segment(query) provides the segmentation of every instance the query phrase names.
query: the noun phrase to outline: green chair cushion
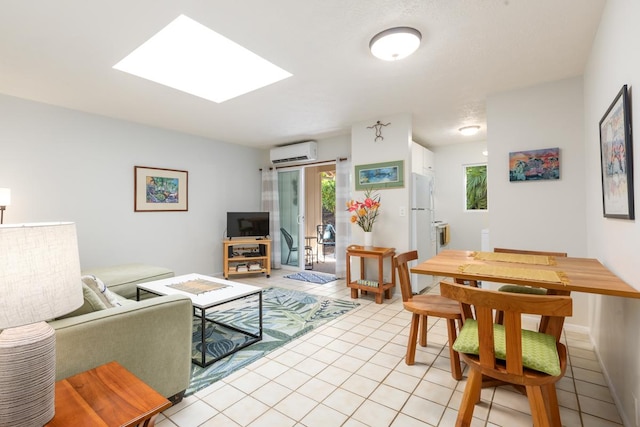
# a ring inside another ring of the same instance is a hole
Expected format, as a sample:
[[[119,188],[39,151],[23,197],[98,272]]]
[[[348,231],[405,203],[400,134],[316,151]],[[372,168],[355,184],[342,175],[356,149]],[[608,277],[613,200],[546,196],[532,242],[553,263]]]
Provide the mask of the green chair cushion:
[[[497,290],[502,292],[521,293],[525,294],[546,295],[548,290],[541,288],[537,288],[528,286],[512,285],[503,285]]]
[[[557,376],[561,374],[560,362],[557,350],[555,338],[551,335],[522,329],[522,358],[524,367],[546,373],[553,376]],[[467,319],[464,324],[453,346],[454,350],[462,353],[478,355],[479,351],[478,326],[475,319]],[[496,358],[506,361],[506,347],[505,330],[503,325],[494,324],[494,350]]]

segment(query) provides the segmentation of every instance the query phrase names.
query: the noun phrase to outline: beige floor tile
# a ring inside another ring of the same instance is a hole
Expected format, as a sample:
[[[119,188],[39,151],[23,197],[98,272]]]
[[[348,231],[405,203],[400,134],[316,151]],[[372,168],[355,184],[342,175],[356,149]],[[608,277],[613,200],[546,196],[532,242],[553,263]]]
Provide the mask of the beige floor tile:
[[[251,396],[247,396],[229,407],[224,411],[226,416],[227,416],[239,424],[244,426],[249,424],[269,410],[269,407]]]
[[[308,414],[319,403],[303,395],[296,392],[293,392],[273,407],[294,420],[300,420]]]
[[[214,408],[219,411],[223,411],[233,404],[246,397],[246,394],[232,386],[227,384],[219,389],[219,390],[204,397],[203,400],[208,404]]]
[[[368,378],[355,374],[349,378],[342,384],[341,388],[345,389],[365,398],[369,396],[375,389],[379,384],[378,382]]]
[[[437,426],[446,408],[444,406],[416,396],[411,396],[401,411],[404,414],[432,425]]]
[[[311,378],[310,380],[301,386],[295,391],[306,396],[318,402],[321,402],[337,388],[336,386],[329,383],[321,380],[317,378]]]
[[[399,413],[396,417],[390,426],[391,427],[431,427],[435,424],[430,424],[409,416],[405,414]],[[450,425],[455,425],[453,424],[447,424]]]
[[[301,421],[301,423],[308,427],[317,427],[340,426],[348,419],[347,415],[341,413],[327,406],[321,404],[312,409]]]
[[[614,403],[612,396],[608,387],[578,380],[576,380],[575,384],[578,394],[595,399],[611,403]]]
[[[295,425],[296,421],[273,409],[271,409],[266,412],[260,416],[254,421],[250,423],[248,427],[291,427]]]
[[[250,394],[257,389],[265,384],[269,382],[269,378],[267,378],[257,373],[253,372],[248,372],[248,373],[237,379],[233,382],[233,386],[237,388],[246,394]]]
[[[512,427],[531,427],[532,423],[530,414],[517,411],[511,408],[496,404],[493,404],[489,411],[488,421],[499,426]]]
[[[338,367],[331,365],[326,368],[322,371],[316,375],[316,378],[322,380],[335,386],[339,386],[348,378],[353,374]]]
[[[311,376],[295,369],[291,369],[274,379],[275,382],[288,388],[292,390],[295,390],[311,378]]]
[[[397,413],[403,407],[411,394],[396,388],[384,384],[380,384],[369,397],[368,400],[392,409]]]
[[[218,414],[218,411],[204,402],[199,400],[179,411],[171,416],[171,421],[179,427],[186,427],[197,426]]]
[[[356,411],[351,417],[367,425],[372,426],[376,425],[383,426],[389,426],[397,414],[397,411],[388,407],[367,399]]]
[[[420,378],[399,372],[393,371],[384,379],[383,383],[389,386],[411,393],[416,387],[420,381]]]
[[[610,421],[617,423],[623,423],[614,404],[584,396],[578,396],[581,409],[585,413]]]
[[[428,381],[421,381],[413,392],[412,394],[419,397],[426,399],[444,406],[448,406],[452,396],[455,391],[451,389]]]
[[[272,381],[266,384],[254,391],[251,395],[255,398],[259,400],[263,403],[271,407],[275,405],[287,396],[292,393],[292,390],[277,383]]]
[[[335,389],[322,403],[325,405],[346,415],[350,416],[365,400],[365,398],[356,394],[343,389]]]

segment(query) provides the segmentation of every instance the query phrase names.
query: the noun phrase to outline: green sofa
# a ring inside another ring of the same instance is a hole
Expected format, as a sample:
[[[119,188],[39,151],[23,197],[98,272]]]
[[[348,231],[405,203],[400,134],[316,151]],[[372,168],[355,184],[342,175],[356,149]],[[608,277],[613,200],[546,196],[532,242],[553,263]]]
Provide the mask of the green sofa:
[[[193,310],[189,297],[175,295],[150,298],[139,302],[125,299],[118,295],[119,300],[123,301],[123,305],[104,309],[55,320],[49,322],[56,332],[56,379],[62,379],[114,360],[119,363],[161,394],[176,403],[181,400],[190,382]],[[156,280],[153,276],[145,281]],[[104,280],[110,290],[112,286]]]

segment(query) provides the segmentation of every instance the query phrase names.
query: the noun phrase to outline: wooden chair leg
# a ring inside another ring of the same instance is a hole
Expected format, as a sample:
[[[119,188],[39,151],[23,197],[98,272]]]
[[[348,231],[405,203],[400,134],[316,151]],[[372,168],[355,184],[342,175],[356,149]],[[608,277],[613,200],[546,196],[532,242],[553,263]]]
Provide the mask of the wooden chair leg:
[[[427,346],[427,324],[428,316],[424,315],[420,317],[420,327],[419,332],[420,344],[423,348]]]
[[[414,365],[415,361],[415,356],[418,334],[420,315],[413,313],[412,318],[409,335],[405,360],[406,365]]]
[[[482,380],[482,375],[479,370],[471,369],[469,374],[459,410],[458,416],[456,422],[456,427],[470,427],[473,415],[475,405],[479,398],[481,390]]]
[[[547,406],[544,400],[544,394],[541,386],[527,386],[527,396],[529,401],[533,425],[535,427],[552,427],[561,425],[562,424],[552,424],[548,413],[547,412]],[[557,401],[556,406],[557,408]]]
[[[455,319],[447,319],[448,339],[448,343],[450,355],[450,360],[452,377],[457,380],[462,380],[462,373],[459,353],[455,351],[452,347],[457,337]]]
[[[542,393],[546,408],[546,413],[552,426],[561,425],[561,421],[559,408],[556,389],[555,384],[549,384],[542,387]]]
[[[504,312],[500,310],[497,310],[495,314],[495,323],[498,324],[502,325],[504,322]]]

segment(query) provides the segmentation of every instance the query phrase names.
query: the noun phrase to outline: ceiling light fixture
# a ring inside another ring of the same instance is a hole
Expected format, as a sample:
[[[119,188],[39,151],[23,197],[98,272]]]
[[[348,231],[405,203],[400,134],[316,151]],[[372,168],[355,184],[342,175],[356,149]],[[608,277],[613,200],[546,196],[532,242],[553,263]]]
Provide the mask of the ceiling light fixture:
[[[113,68],[218,103],[222,102],[290,77],[292,74],[273,64],[245,48],[186,16],[182,14],[126,57],[116,64]]]
[[[373,55],[382,60],[392,61],[402,59],[410,55],[418,49],[421,39],[421,33],[416,29],[408,27],[395,27],[383,31],[375,35],[371,40],[369,46]]]
[[[466,136],[469,136],[474,135],[478,133],[480,129],[480,126],[476,125],[471,125],[473,126],[467,126],[459,128],[459,132]]]

